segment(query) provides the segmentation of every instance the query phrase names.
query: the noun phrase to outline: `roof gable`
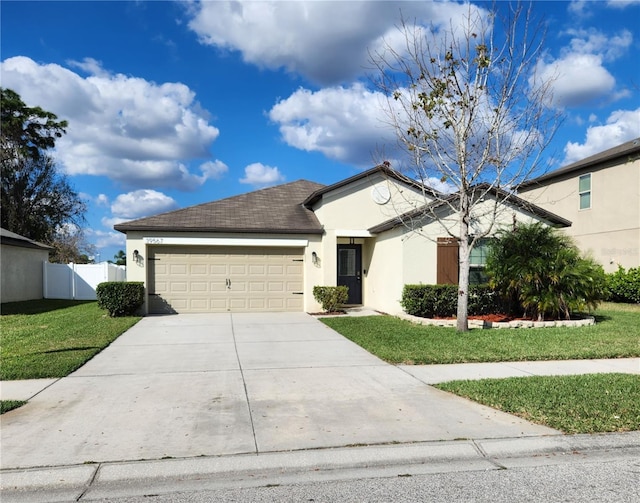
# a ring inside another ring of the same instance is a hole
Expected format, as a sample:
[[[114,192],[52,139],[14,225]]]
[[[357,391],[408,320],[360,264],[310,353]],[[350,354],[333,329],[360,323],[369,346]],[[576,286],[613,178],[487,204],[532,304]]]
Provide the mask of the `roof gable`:
[[[405,185],[426,193],[434,198],[440,194],[434,190],[416,181],[409,178],[397,171],[389,167],[388,163],[384,163],[368,170],[328,186],[323,186],[308,196],[303,203],[305,207],[312,208],[326,194],[333,191],[354,183],[371,176],[381,174],[386,177],[391,178]]]
[[[488,184],[480,184],[474,187],[474,191],[480,197],[489,196],[497,200],[500,204],[504,204],[512,206],[528,212],[559,227],[567,227],[571,226],[571,222],[559,216],[504,190],[492,187]],[[405,224],[433,213],[438,209],[445,207],[449,207],[449,203],[454,202],[459,195],[456,193],[439,199],[421,207],[388,220],[367,230],[373,234],[378,234]]]
[[[305,180],[296,181],[178,210],[115,225],[115,229],[121,232],[134,231],[167,231],[236,232],[264,232],[294,234],[308,233],[315,234],[322,233],[322,226],[313,212],[303,206],[302,202],[313,192],[321,189],[323,185]]]

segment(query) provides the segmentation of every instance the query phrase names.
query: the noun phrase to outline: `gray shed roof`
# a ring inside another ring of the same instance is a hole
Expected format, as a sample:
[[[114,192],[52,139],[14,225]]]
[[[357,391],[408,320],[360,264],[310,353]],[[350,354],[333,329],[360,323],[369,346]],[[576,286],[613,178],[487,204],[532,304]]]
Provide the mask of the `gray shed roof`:
[[[570,175],[581,170],[591,169],[604,165],[610,161],[627,158],[628,159],[640,155],[640,138],[635,139],[568,165],[549,173],[521,184],[517,188],[519,191],[532,189],[539,185],[543,185],[563,176]]]
[[[35,241],[15,233],[3,228],[0,228],[0,241],[2,244],[26,248],[39,249],[47,251],[54,250],[51,246]]]
[[[129,231],[167,231],[178,232],[182,231],[219,232],[242,232],[296,234],[321,234],[323,229],[315,214],[301,203],[311,194],[325,186],[306,180],[292,182],[251,192],[244,194],[115,225],[114,229],[125,233]]]

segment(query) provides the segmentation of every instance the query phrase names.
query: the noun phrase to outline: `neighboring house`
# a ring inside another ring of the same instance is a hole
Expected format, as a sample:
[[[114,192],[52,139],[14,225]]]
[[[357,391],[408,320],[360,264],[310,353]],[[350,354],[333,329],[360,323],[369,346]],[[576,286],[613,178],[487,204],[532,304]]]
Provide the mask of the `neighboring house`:
[[[115,229],[127,235],[128,281],[143,281],[146,287],[146,312],[306,311],[315,312],[321,310],[312,293],[314,285],[348,285],[350,305],[364,305],[389,313],[399,313],[402,288],[407,283],[457,282],[457,248],[437,221],[425,217],[420,208],[431,203],[438,194],[384,164],[329,186],[301,180],[245,194],[116,225]],[[541,221],[554,226],[568,226],[570,222],[511,195],[508,203],[503,203],[500,217],[503,224],[511,224],[515,221]],[[491,191],[485,194],[487,206],[493,197],[501,198],[505,193]],[[446,218],[449,206],[433,203],[434,208]]]
[[[49,253],[53,248],[14,233],[2,228],[0,232],[0,259],[1,265],[0,280],[1,284],[0,299],[1,303],[39,299],[43,299],[43,262],[47,262]]]
[[[614,272],[620,266],[627,268],[640,266],[640,137],[522,184],[518,188],[519,195],[533,203],[572,221],[572,226],[564,230],[572,237],[581,250],[602,264],[606,272]]]

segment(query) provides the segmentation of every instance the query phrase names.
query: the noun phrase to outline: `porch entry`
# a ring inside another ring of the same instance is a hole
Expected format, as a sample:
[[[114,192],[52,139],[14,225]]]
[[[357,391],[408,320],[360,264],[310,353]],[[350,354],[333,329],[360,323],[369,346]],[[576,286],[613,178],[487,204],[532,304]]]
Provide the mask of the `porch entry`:
[[[347,304],[362,304],[362,245],[358,244],[337,244],[337,286],[347,286],[349,290]]]

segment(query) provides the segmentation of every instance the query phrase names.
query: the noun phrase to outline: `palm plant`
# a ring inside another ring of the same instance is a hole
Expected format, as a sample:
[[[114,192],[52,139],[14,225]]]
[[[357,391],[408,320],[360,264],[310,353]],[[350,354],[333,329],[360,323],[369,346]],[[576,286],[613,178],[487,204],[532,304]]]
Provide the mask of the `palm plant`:
[[[605,277],[603,269],[591,259],[581,257],[580,252],[570,238],[541,223],[520,224],[511,229],[504,229],[498,232],[496,238],[490,243],[486,271],[490,278],[490,283],[509,303],[514,311],[519,310],[526,316],[541,320],[548,317],[569,319],[572,312],[588,309],[594,309],[604,296],[605,288]]]

